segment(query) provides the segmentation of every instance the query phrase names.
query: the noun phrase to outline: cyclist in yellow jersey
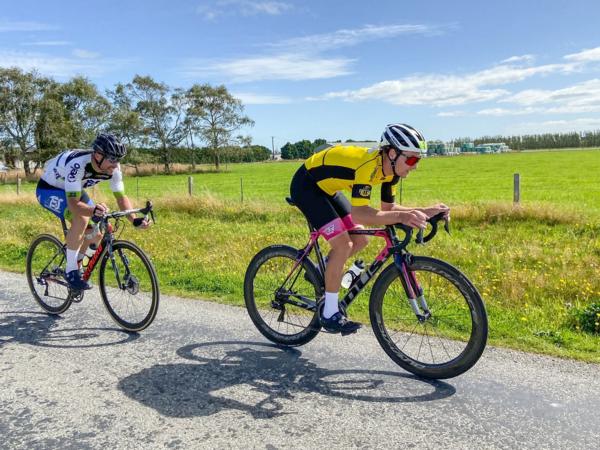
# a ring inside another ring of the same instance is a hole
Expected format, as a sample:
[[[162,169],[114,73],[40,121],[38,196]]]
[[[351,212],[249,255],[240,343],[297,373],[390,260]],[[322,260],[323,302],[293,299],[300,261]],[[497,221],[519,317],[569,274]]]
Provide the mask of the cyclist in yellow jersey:
[[[357,331],[361,325],[351,321],[339,311],[338,297],[345,261],[367,245],[368,237],[359,235],[351,235],[346,231],[364,225],[388,225],[400,223],[417,228],[424,228],[428,218],[442,212],[449,217],[449,208],[443,204],[420,208],[403,207],[395,203],[393,189],[398,180],[407,176],[427,150],[427,144],[421,133],[406,124],[390,124],[384,129],[379,147],[370,149],[362,147],[337,145],[325,149],[307,159],[293,177],[290,189],[292,199],[314,227],[327,239],[331,249],[328,255],[325,273],[325,302],[320,318],[322,327],[332,332],[340,332],[344,335]],[[381,210],[369,207],[372,187],[381,184]],[[351,191],[350,203],[340,191]]]

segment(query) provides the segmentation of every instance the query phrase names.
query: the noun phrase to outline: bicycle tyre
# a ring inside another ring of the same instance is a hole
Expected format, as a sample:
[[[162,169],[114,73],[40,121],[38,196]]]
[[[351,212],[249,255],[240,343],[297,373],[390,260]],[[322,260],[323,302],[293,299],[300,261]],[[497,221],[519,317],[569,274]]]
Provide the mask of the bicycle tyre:
[[[66,262],[66,256],[64,252],[64,245],[57,237],[47,234],[41,234],[34,239],[30,245],[28,251],[26,258],[26,274],[30,290],[37,303],[47,312],[51,314],[56,315],[63,313],[70,307],[72,300],[69,289],[63,286],[60,291],[66,291],[64,298],[52,296],[56,301],[56,305],[49,304],[47,299],[46,302],[41,295],[36,291],[36,284],[42,286],[38,281],[33,267],[35,254],[36,250],[44,243],[49,244],[51,248],[50,253],[55,249],[56,253],[50,256],[52,258],[44,263],[44,266],[52,261],[58,252],[62,252],[63,262]]]
[[[278,320],[288,312],[287,308],[291,309],[295,306],[288,304],[281,310],[272,306],[277,289],[286,279],[298,257],[299,250],[285,245],[273,245],[261,250],[251,261],[245,274],[244,287],[244,295],[246,308],[254,324],[264,337],[275,343],[287,346],[297,346],[305,344],[312,340],[320,331],[319,319],[316,310],[312,313],[297,306],[297,313],[288,315],[288,317],[293,315],[293,319]],[[302,295],[319,300],[325,292],[322,277],[307,256],[297,270],[301,273],[292,276],[294,280],[289,288],[290,292],[298,280],[302,290]],[[276,259],[280,260],[283,265],[282,270],[273,277],[263,283],[260,275],[261,280],[257,280],[260,271],[264,266],[268,270],[267,264],[272,263],[276,265]],[[283,327],[273,328],[273,319],[267,322],[261,313],[261,309],[270,312],[279,316],[275,324],[285,324],[286,331],[292,326],[296,332],[288,333],[283,332]],[[258,282],[269,285],[264,289],[265,293],[261,298],[257,299],[258,290],[264,290],[257,286]],[[272,305],[259,305],[261,300]]]
[[[147,305],[142,312],[142,318],[133,320],[124,317],[124,310],[137,309],[138,301],[125,300],[125,307],[121,306],[117,307],[117,302],[114,295],[107,290],[107,269],[113,271],[112,265],[106,266],[110,259],[108,252],[105,249],[99,269],[99,286],[102,299],[105,306],[110,316],[119,326],[128,331],[133,332],[138,332],[143,330],[149,326],[155,318],[158,310],[160,294],[159,289],[158,278],[152,263],[145,253],[136,245],[128,241],[117,240],[113,242],[112,247],[115,258],[121,258],[121,263],[125,264],[122,257],[123,251],[127,251],[138,257],[141,263],[134,282],[140,283],[141,269],[143,268],[146,272],[144,282],[144,287],[150,289],[150,298]],[[121,295],[126,291],[136,297],[141,292],[138,285],[133,284],[130,286],[134,281],[130,279],[125,289],[119,288],[113,289],[121,291]],[[124,275],[121,270],[120,277]]]
[[[433,379],[443,379],[457,376],[467,371],[478,361],[486,345],[488,330],[488,322],[484,304],[477,290],[464,274],[448,263],[429,257],[414,256],[408,269],[415,272],[418,279],[424,289],[425,297],[432,315],[430,319],[423,322],[418,321],[407,300],[405,292],[401,284],[399,271],[394,264],[387,267],[378,278],[373,287],[370,300],[370,316],[372,327],[378,342],[391,359],[404,369],[421,377]],[[408,336],[401,349],[392,338],[399,333],[403,339],[411,326],[413,332],[419,328],[415,336],[421,336],[417,357],[409,350],[416,346],[416,340],[409,345],[413,335]],[[452,347],[463,347],[453,358],[447,350]],[[425,340],[429,346],[429,353],[425,352],[421,358],[421,349]],[[435,360],[443,351],[450,359],[446,361]],[[396,292],[387,297],[386,295],[395,281]],[[397,311],[396,317],[406,317],[406,319],[391,318],[393,311]],[[432,339],[439,346],[434,350],[431,345]],[[424,276],[429,276],[429,285],[425,285]],[[454,295],[458,301],[447,300]],[[394,302],[399,296],[404,301]],[[428,356],[432,356],[430,361],[424,361]]]

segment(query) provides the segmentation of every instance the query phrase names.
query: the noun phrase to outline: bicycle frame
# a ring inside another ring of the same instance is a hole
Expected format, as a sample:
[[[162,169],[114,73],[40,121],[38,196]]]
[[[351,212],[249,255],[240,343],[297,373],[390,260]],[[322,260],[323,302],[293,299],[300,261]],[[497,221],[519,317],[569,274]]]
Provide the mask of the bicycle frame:
[[[400,279],[411,307],[419,321],[423,322],[431,316],[422,288],[413,272],[408,269],[412,255],[406,251],[406,247],[410,241],[412,236],[411,230],[405,230],[406,236],[404,240],[400,241],[393,226],[389,225],[383,228],[373,228],[349,230],[348,233],[352,235],[363,235],[384,238],[385,246],[379,253],[374,260],[351,285],[340,303],[343,309],[348,308],[363,289],[376,275],[393,255],[395,265],[400,273]],[[320,233],[311,228],[309,241],[305,247],[299,252],[299,256],[290,273],[282,285],[285,285],[296,269],[314,248],[317,257],[317,261],[322,274],[325,274],[325,262],[318,241]]]
[[[89,261],[82,276],[85,281],[89,279],[101,256],[105,250],[108,252],[118,285],[122,287],[118,268],[116,264],[112,250],[112,244],[114,240],[114,233],[117,229],[107,220],[110,218],[118,220],[121,218],[134,213],[143,213],[147,218],[149,213],[154,221],[154,215],[152,211],[153,205],[149,200],[145,208],[141,208],[115,212],[109,214],[95,222],[94,229],[102,233],[102,237],[94,254]],[[125,254],[119,253],[124,263],[127,272],[124,277],[125,281],[129,276],[129,262]],[[61,223],[64,235],[66,240],[68,229],[65,219],[61,217]],[[63,247],[67,247],[65,243]]]

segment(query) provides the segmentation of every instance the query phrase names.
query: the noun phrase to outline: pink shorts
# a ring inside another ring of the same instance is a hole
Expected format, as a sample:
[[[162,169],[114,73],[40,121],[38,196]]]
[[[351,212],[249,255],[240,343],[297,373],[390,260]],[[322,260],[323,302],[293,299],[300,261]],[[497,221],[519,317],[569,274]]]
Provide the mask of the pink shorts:
[[[353,222],[351,214],[349,214],[342,218],[337,218],[328,223],[323,226],[318,230],[321,235],[327,240],[329,240],[344,232],[352,229],[358,226]]]

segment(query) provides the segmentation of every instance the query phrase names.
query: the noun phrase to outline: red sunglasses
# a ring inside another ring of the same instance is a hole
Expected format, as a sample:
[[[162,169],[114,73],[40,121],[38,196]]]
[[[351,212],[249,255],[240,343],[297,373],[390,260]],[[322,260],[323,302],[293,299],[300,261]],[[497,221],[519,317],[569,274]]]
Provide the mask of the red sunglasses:
[[[405,157],[405,164],[412,167],[413,166],[414,166],[420,161],[421,157],[415,156],[407,156],[402,152],[399,154]]]

